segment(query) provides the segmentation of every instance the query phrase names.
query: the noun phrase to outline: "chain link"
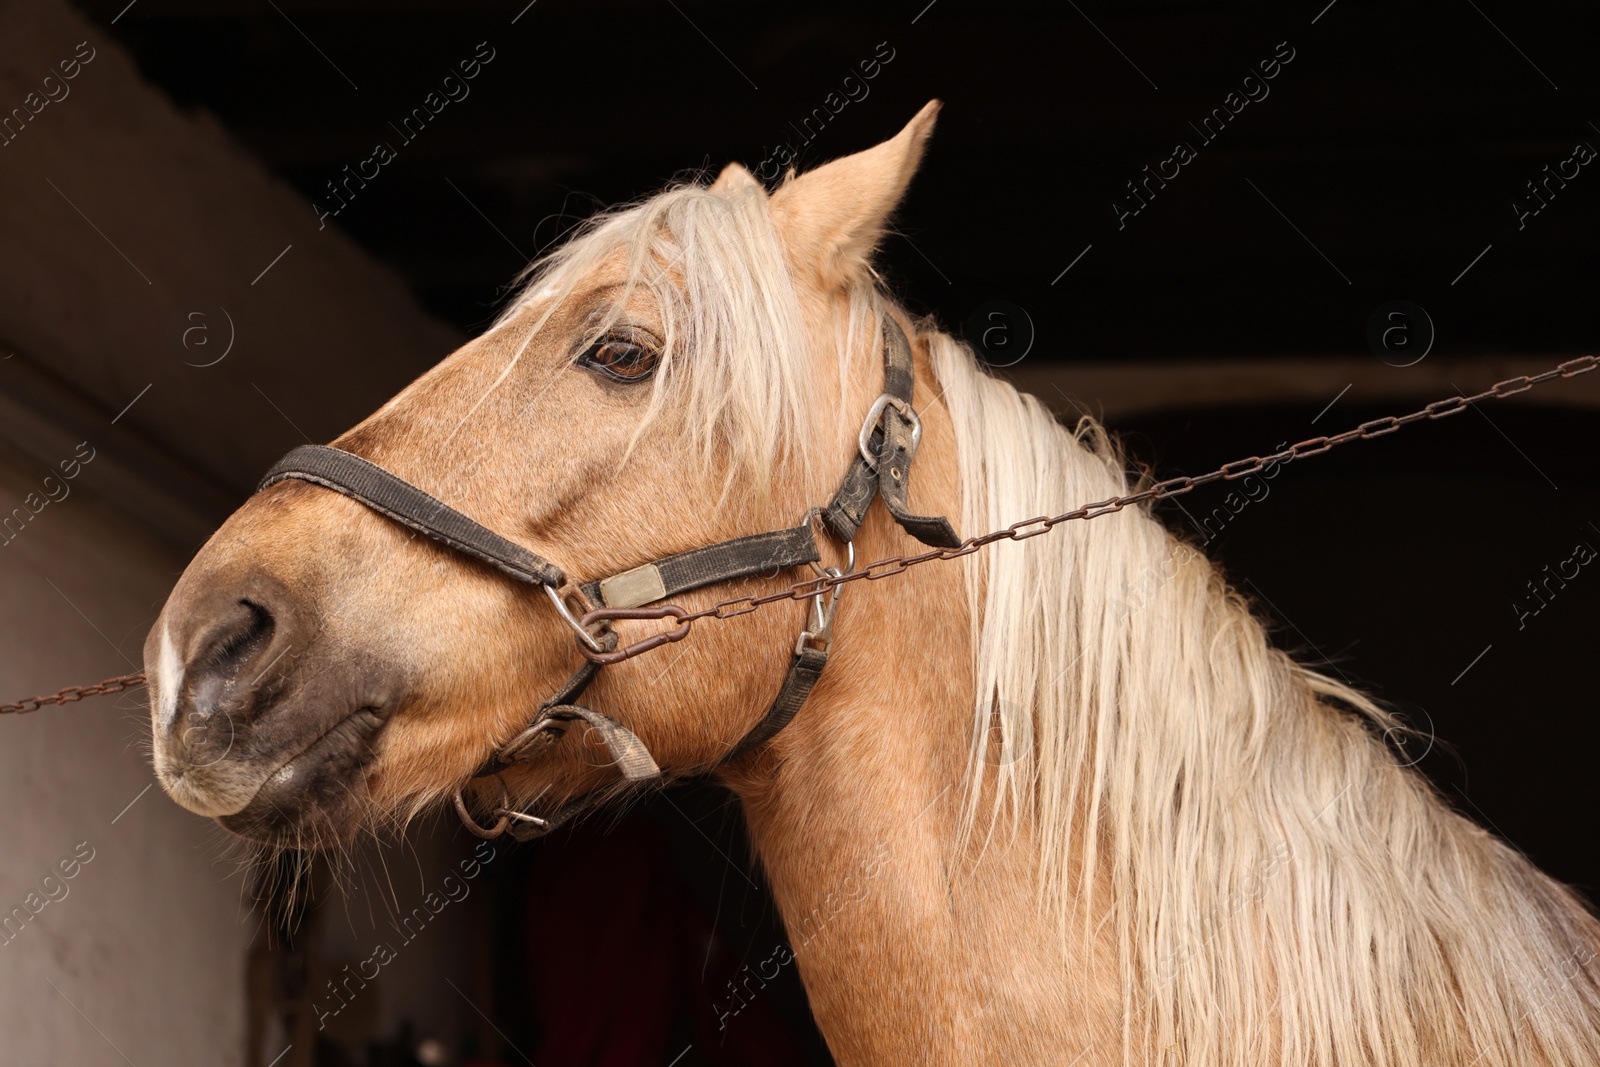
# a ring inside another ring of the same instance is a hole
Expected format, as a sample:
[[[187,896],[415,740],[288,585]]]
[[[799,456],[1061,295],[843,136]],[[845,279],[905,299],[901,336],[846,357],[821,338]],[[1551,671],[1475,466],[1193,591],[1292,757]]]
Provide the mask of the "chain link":
[[[15,703],[0,704],[0,714],[23,714],[35,711],[46,705],[59,705],[76,702],[86,697],[116,693],[145,684],[146,675],[142,672],[107,679],[94,685],[82,686],[68,686],[51,695],[26,698]]]
[[[684,632],[696,622],[705,619],[723,620],[750,614],[769,604],[784,600],[805,601],[855,581],[875,581],[902,574],[911,568],[935,560],[954,560],[1000,540],[1021,541],[1047,533],[1062,523],[1098,518],[1137,504],[1146,504],[1181,495],[1218,480],[1236,480],[1262,471],[1269,466],[1318,455],[1350,441],[1371,439],[1392,433],[1413,422],[1451,417],[1484,400],[1511,396],[1557,378],[1572,378],[1600,368],[1600,356],[1582,356],[1535,375],[1522,375],[1498,382],[1477,394],[1442,398],[1406,415],[1379,417],[1336,435],[1309,438],[1265,456],[1252,456],[1227,463],[1201,476],[1175,476],[1132,493],[1089,504],[1058,515],[1032,517],[980,536],[969,537],[952,549],[935,549],[912,556],[890,556],[842,574],[811,577],[772,593],[729,598],[694,613],[668,605],[658,611],[661,616],[673,615]],[[91,686],[69,686],[54,694],[0,705],[0,714],[32,712],[46,705],[73,703],[86,697],[119,692],[146,683],[143,672],[111,678]],[[618,659],[628,658],[665,642],[651,637],[620,649]]]
[[[1276,464],[1318,455],[1350,441],[1371,439],[1392,433],[1413,422],[1451,417],[1484,400],[1511,396],[1556,378],[1572,378],[1600,368],[1600,356],[1582,356],[1535,375],[1522,375],[1498,382],[1481,392],[1468,396],[1459,395],[1437,400],[1407,415],[1379,417],[1336,435],[1309,438],[1265,456],[1252,456],[1226,463],[1214,470],[1198,476],[1176,476],[1133,493],[1085,505],[1059,515],[1033,517],[980,536],[968,537],[956,548],[936,549],[913,556],[890,556],[841,575],[809,578],[774,593],[731,598],[677,618],[682,627],[703,619],[726,619],[748,614],[779,600],[806,600],[854,581],[888,578],[932,560],[954,560],[1000,540],[1020,541],[1043,534],[1068,521],[1087,520],[1118,512],[1129,506],[1153,502],[1185,494],[1202,485],[1221,480],[1237,480]],[[627,659],[640,642],[617,650]]]

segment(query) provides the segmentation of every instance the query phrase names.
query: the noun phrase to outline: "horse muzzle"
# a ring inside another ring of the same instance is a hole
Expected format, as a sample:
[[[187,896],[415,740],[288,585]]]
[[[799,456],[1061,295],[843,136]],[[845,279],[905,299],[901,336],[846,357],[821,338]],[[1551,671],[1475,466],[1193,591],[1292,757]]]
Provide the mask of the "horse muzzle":
[[[285,584],[262,572],[202,575],[179,584],[146,644],[146,658],[151,690],[155,767],[162,785],[178,803],[242,836],[277,843],[307,843],[347,837],[359,823],[366,799],[366,775],[396,699],[395,676],[356,650],[342,648],[298,603]]]

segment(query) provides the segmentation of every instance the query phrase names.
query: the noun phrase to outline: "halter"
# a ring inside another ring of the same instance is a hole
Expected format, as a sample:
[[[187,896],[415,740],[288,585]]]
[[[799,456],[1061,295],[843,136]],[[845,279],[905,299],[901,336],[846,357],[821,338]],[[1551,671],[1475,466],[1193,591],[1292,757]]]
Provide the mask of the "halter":
[[[862,425],[856,454],[829,505],[810,509],[796,527],[746,536],[650,561],[622,572],[580,585],[572,583],[564,569],[470,518],[377,464],[332,446],[306,445],[293,449],[266,474],[256,492],[286,480],[301,480],[336,491],[517,581],[542,588],[563,621],[574,631],[586,662],[537,709],[530,724],[497,751],[471,778],[496,777],[513,765],[534,760],[562,737],[573,722],[583,721],[600,735],[626,783],[661,782],[663,772],[639,737],[609,715],[575,702],[602,667],[687,635],[687,624],[620,649],[611,620],[684,618],[684,609],[646,607],[689,590],[809,563],[821,578],[839,579],[854,569],[854,537],[874,499],[880,497],[896,523],[924,544],[949,550],[963,544],[946,518],[914,515],[908,507],[910,464],[921,439],[922,425],[913,407],[914,365],[908,337],[890,314],[883,315],[885,385]],[[763,716],[724,756],[685,775],[709,773],[768,742],[798,714],[829,660],[839,585],[817,592],[777,695]],[[512,809],[504,780],[500,780],[502,799],[494,826],[484,828],[470,815],[460,789],[453,796],[457,812],[470,832],[490,839],[509,831],[518,841],[540,837],[600,803],[606,790],[579,796],[545,818]],[[846,569],[822,566],[811,524],[815,518],[849,551]]]

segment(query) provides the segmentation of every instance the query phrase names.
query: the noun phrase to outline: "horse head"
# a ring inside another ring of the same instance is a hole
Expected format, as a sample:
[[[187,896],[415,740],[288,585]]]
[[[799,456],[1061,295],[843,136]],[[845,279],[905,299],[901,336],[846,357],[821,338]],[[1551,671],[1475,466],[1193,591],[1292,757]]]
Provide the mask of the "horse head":
[[[333,443],[372,462],[558,567],[572,587],[676,553],[802,523],[808,509],[829,499],[856,452],[863,418],[883,389],[882,316],[902,316],[877,295],[869,258],[919,161],[939,107],[931,102],[892,140],[789,180],[772,194],[735,163],[709,185],[685,184],[596,219],[526,272],[518,294],[495,323]],[[182,805],[245,837],[286,845],[336,844],[365,826],[403,821],[463,788],[581,664],[571,629],[544,594],[343,495],[291,478],[251,496],[196,554],[146,640],[155,764],[162,785]],[[691,641],[601,670],[584,697],[635,736],[668,775],[716,766],[763,715],[810,606],[803,601],[697,630]],[[618,782],[613,751],[593,728],[552,732],[538,757],[467,788],[481,810],[512,802],[545,812]],[[942,512],[955,502],[953,468],[935,459],[949,436],[929,373],[919,374],[917,401],[927,427],[918,494]],[[803,566],[713,584],[676,599],[691,608],[808,577]],[[861,541],[892,552],[905,536],[878,516],[861,531]],[[616,621],[623,644],[661,628],[660,621]],[[844,566],[844,546],[819,534],[821,563]]]

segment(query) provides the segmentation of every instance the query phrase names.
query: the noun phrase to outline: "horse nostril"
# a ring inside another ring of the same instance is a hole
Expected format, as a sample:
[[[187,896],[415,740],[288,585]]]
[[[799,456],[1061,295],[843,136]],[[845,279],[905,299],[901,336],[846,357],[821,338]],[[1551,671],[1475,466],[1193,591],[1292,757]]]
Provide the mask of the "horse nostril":
[[[256,600],[241,598],[226,602],[226,606],[212,618],[208,632],[198,644],[200,650],[181,674],[183,695],[178,700],[184,713],[174,716],[170,726],[192,758],[198,758],[213,746],[221,752],[231,749],[234,728],[252,719],[251,709],[257,698],[256,683],[272,664],[260,662],[270,654],[279,625],[273,613]],[[226,719],[227,730],[212,729]]]
[[[219,636],[195,665],[197,671],[226,675],[236,674],[239,668],[254,659],[271,641],[275,628],[274,616],[264,606],[247,599],[241,599],[237,603],[246,610],[246,616],[239,621],[239,625]]]
[[[192,726],[218,712],[225,712],[231,717],[243,711],[253,696],[254,684],[262,670],[257,664],[273,642],[277,622],[272,612],[255,600],[241,598],[230,603],[212,622],[209,633],[184,675],[189,707],[188,725]]]

